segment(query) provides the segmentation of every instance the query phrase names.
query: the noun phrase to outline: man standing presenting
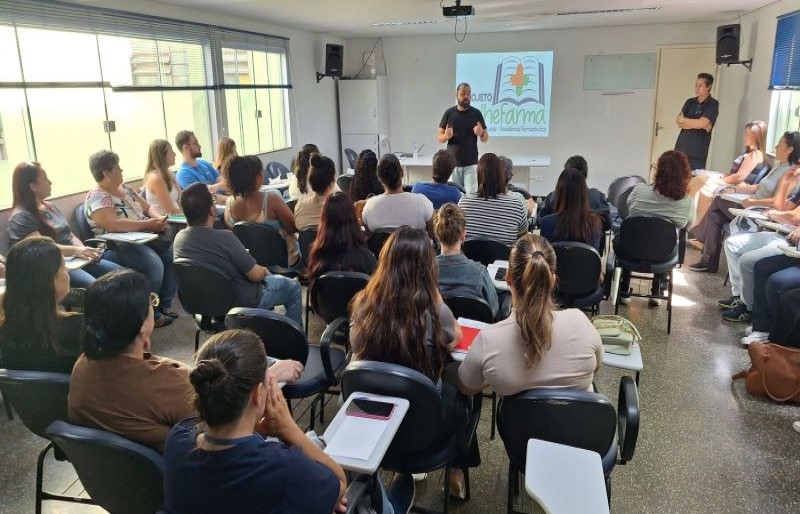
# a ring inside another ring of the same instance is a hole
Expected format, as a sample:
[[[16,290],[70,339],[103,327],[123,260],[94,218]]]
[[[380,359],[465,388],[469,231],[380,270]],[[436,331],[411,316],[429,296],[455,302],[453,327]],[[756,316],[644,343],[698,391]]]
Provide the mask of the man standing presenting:
[[[675,150],[683,152],[687,155],[691,170],[705,169],[709,146],[711,139],[711,133],[718,115],[719,104],[717,100],[710,96],[710,92],[713,81],[713,76],[707,73],[699,73],[695,85],[696,98],[688,98],[675,121],[681,130],[675,145]]]
[[[478,190],[477,175],[477,166],[478,158],[477,141],[479,137],[482,143],[488,141],[489,136],[484,119],[481,112],[470,105],[471,93],[470,85],[466,83],[460,83],[456,90],[456,105],[446,110],[439,124],[437,139],[439,143],[447,143],[447,149],[454,155],[456,162],[456,166],[451,177],[452,181],[462,186],[467,193],[474,193]]]

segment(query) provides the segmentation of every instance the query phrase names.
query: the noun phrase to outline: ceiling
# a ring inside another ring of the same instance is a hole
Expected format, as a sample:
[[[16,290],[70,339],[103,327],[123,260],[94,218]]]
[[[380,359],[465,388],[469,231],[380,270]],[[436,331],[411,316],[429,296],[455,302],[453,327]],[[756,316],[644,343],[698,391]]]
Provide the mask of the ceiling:
[[[462,0],[463,5],[473,5],[477,15],[466,20],[469,33],[646,24],[735,21],[738,16],[774,2],[774,0],[487,0]],[[347,38],[404,36],[453,33],[455,21],[444,17],[438,0],[159,0],[160,3],[189,7]],[[642,9],[654,7],[659,9],[617,13],[585,13],[588,11],[623,9]],[[459,18],[457,28],[460,36],[464,28],[464,18]],[[446,5],[453,5],[455,0],[441,0]],[[554,15],[569,12],[586,14]]]

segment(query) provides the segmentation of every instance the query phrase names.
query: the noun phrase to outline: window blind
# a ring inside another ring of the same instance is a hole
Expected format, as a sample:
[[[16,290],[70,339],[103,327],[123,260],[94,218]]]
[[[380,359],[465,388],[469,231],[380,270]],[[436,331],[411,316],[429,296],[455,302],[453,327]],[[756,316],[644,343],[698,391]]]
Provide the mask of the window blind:
[[[769,89],[774,90],[788,89],[793,90],[800,90],[800,10],[777,17],[777,27]]]

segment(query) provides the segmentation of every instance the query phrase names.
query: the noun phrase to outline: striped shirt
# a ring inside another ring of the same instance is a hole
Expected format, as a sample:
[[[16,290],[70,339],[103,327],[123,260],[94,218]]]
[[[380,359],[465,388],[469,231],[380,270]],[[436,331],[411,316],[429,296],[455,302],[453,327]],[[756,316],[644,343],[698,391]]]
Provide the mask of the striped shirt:
[[[526,206],[517,199],[507,194],[500,194],[495,198],[485,199],[475,194],[469,194],[462,196],[458,206],[464,211],[466,222],[467,239],[484,238],[497,240],[510,247],[521,233],[527,232],[528,222]]]

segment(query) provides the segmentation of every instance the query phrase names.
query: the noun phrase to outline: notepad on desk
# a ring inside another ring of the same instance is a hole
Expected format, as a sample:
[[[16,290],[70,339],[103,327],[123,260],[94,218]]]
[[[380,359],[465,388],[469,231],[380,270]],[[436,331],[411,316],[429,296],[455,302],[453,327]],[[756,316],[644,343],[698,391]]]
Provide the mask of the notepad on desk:
[[[65,257],[65,264],[66,268],[70,271],[79,269],[89,264],[90,260],[85,258],[82,258],[74,256]]]
[[[729,212],[734,216],[738,216],[745,217],[757,220],[766,220],[768,219],[763,210],[755,210],[735,208],[729,208]]]
[[[154,233],[142,232],[110,232],[99,236],[103,239],[122,243],[143,244],[154,240],[158,238],[158,235]]]
[[[458,318],[457,322],[461,328],[462,332],[462,337],[461,339],[453,350],[453,353],[457,353],[466,354],[471,346],[474,340],[483,328],[484,328],[489,324],[465,318]]]
[[[388,420],[363,418],[364,417],[345,416],[344,420],[338,428],[334,437],[327,444],[325,453],[334,456],[346,457],[361,460],[368,460],[388,425]]]
[[[183,224],[187,224],[186,216],[182,214],[172,214],[167,217],[167,221],[170,223]]]
[[[743,193],[724,193],[719,196],[723,199],[739,204],[743,201],[751,197],[753,194]]]

